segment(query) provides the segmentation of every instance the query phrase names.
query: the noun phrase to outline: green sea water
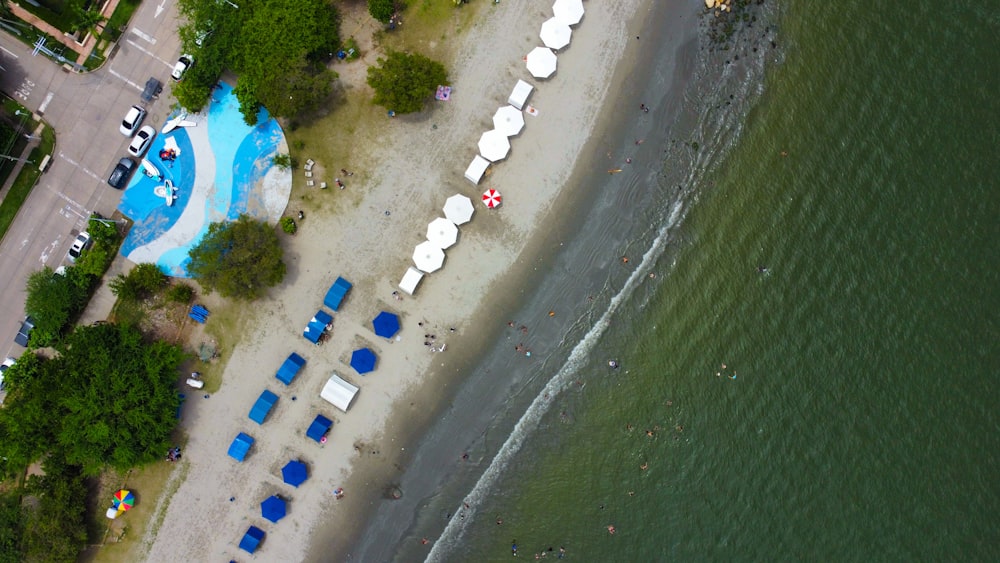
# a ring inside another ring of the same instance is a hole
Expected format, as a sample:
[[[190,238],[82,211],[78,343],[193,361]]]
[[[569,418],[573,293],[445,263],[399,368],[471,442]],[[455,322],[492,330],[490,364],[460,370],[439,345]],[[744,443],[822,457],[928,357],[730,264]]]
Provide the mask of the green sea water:
[[[791,0],[780,5],[781,62],[769,67],[764,91],[746,118],[738,144],[697,181],[697,199],[657,268],[655,291],[634,297],[618,311],[580,378],[586,384],[563,394],[499,481],[464,540],[461,560],[509,560],[515,538],[522,558],[565,545],[568,561],[662,561],[675,560],[1000,561],[1000,322],[1000,184],[997,180],[1000,149],[1000,13],[983,4],[919,1],[883,9],[862,1],[814,2]],[[623,367],[609,371],[606,358],[618,357]]]

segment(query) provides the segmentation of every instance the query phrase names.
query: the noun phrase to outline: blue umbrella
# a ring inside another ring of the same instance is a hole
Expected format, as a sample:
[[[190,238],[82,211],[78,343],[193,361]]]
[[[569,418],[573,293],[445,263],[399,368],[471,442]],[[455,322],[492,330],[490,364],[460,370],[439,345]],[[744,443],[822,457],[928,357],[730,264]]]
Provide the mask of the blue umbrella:
[[[276,523],[287,514],[287,509],[285,500],[275,495],[273,495],[261,503],[262,517],[270,521]]]
[[[284,482],[296,488],[308,478],[306,465],[302,462],[298,460],[291,460],[282,468],[282,474]]]
[[[368,348],[364,348],[353,351],[350,364],[359,374],[364,374],[373,371],[377,359],[375,353]]]
[[[394,314],[382,311],[373,319],[373,325],[375,334],[381,337],[388,338],[392,338],[400,329],[400,324],[398,316]]]

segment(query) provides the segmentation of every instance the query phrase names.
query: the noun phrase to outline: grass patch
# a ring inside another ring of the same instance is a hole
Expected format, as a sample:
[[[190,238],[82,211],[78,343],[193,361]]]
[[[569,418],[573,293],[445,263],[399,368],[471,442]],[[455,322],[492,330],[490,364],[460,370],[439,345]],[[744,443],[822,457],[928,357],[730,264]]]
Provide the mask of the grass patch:
[[[0,240],[4,237],[14,220],[18,212],[32,190],[41,174],[37,166],[46,154],[51,154],[55,143],[54,132],[47,126],[43,131],[40,145],[31,151],[27,159],[31,164],[26,163],[0,204]]]
[[[57,41],[51,36],[20,20],[9,20],[8,25],[3,28],[12,36],[19,40],[27,46],[33,48],[36,41],[40,38],[45,38],[45,47],[63,58],[61,61],[56,57],[51,57],[46,53],[40,51],[40,54],[47,57],[60,64],[69,64],[74,65],[78,54],[61,43]],[[11,26],[9,22],[15,22],[16,27]],[[25,2],[25,6],[29,5]]]
[[[140,3],[140,0],[122,0],[105,24],[101,37],[103,39],[113,42],[117,41],[125,31],[128,23]]]
[[[97,497],[109,501],[89,514],[90,519],[89,526],[97,526],[102,532],[98,540],[98,549],[90,549],[79,560],[98,563],[128,563],[145,559],[147,546],[142,543],[147,534],[155,535],[161,527],[172,498],[186,478],[190,468],[187,462],[181,461],[179,465],[166,462],[159,462],[129,473],[124,483],[137,497],[136,506],[112,522],[104,517],[104,511],[109,505],[111,496],[123,483],[104,478]]]
[[[447,65],[457,53],[449,40],[457,37],[472,25],[481,10],[490,8],[482,4],[474,6],[470,4],[455,5],[450,2],[439,0],[419,0],[412,3],[402,14],[404,25],[393,31],[381,31],[376,34],[375,43],[379,48],[416,52],[438,60]]]
[[[64,32],[69,33],[76,32],[74,8],[81,9],[87,2],[87,0],[69,0],[61,2],[53,2],[50,0],[37,3],[41,5],[36,5],[31,2],[21,2],[20,4],[24,9]]]
[[[220,305],[212,308],[212,312],[205,324],[205,332],[212,336],[216,343],[218,356],[215,360],[208,362],[198,362],[205,386],[202,392],[207,393],[214,393],[221,388],[223,372],[228,362],[227,354],[231,353],[240,341],[239,336],[243,334],[242,326],[254,322],[253,314],[245,315],[245,311],[254,311],[258,310],[239,302],[233,301],[227,301]]]

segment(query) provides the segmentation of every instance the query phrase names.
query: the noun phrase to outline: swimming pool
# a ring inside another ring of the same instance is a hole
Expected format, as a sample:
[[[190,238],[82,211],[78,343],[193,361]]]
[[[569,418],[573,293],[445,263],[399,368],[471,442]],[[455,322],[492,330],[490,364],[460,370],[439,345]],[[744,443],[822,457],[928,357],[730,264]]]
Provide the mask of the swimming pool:
[[[186,268],[189,250],[199,242],[212,222],[233,220],[245,213],[275,225],[287,206],[292,184],[291,171],[273,166],[272,156],[289,151],[279,123],[262,110],[254,127],[245,125],[231,86],[220,83],[206,112],[186,117],[194,126],[176,128],[155,138],[145,158],[162,174],[162,180],[148,177],[140,171],[136,172],[128,185],[118,209],[135,223],[122,245],[121,253],[135,263],[156,263],[166,274],[177,277],[189,277]],[[164,197],[156,195],[156,188],[163,185],[169,179],[176,188],[176,200],[169,207]],[[163,158],[161,152],[168,146],[176,149],[174,158]]]

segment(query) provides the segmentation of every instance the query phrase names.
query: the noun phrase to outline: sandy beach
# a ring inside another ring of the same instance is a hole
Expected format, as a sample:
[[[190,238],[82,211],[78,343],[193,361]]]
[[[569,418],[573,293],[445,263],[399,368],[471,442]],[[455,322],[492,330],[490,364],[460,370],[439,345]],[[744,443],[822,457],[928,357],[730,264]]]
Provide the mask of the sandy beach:
[[[349,530],[358,525],[368,501],[383,494],[384,482],[372,477],[396,464],[414,427],[387,423],[411,416],[417,427],[448,393],[437,387],[451,360],[469,354],[484,326],[504,321],[491,316],[491,297],[520,266],[524,249],[545,238],[548,218],[614,87],[610,80],[632,36],[627,28],[644,2],[629,0],[614,3],[587,2],[585,19],[574,30],[571,46],[559,53],[557,74],[547,80],[532,79],[521,58],[539,43],[537,29],[550,14],[549,2],[529,10],[512,2],[479,6],[483,17],[464,35],[449,73],[455,89],[450,102],[437,104],[421,115],[393,119],[360,134],[352,163],[318,163],[331,171],[346,167],[359,171],[346,190],[321,194],[337,201],[321,210],[306,209],[307,217],[286,249],[288,272],[285,282],[249,312],[239,346],[228,353],[222,389],[207,398],[189,392],[181,425],[190,437],[173,477],[181,483],[157,510],[162,520],[155,537],[144,538],[149,561],[241,560],[307,560],[316,527]],[[477,200],[474,219],[460,228],[459,244],[447,250],[444,268],[425,277],[414,297],[395,300],[392,291],[410,263],[413,247],[424,240],[427,223],[439,216],[445,199],[458,192]],[[511,140],[512,151],[477,187],[462,177],[482,132],[492,128],[491,118],[520,77],[537,87],[528,102],[538,110],[538,116],[525,115],[525,130]],[[331,338],[317,347],[302,338],[302,328],[321,305],[324,293],[339,275],[355,284],[334,320]],[[346,415],[319,398],[319,391],[333,371],[362,388]],[[403,328],[395,340],[375,336],[370,320],[382,309],[400,314]],[[250,407],[264,388],[281,397],[262,427],[246,418]],[[379,356],[376,370],[362,378],[348,366],[352,349],[368,345]],[[260,501],[275,493],[288,499],[289,515],[275,525],[260,518]],[[299,353],[309,362],[288,388],[273,377],[290,352]],[[280,469],[291,458],[308,463],[310,479],[296,489],[282,483]],[[317,413],[335,420],[327,442],[322,446],[304,437],[305,429]],[[238,551],[237,544],[249,524],[262,528],[268,535],[255,556]],[[257,439],[245,462],[237,464],[225,451],[239,431]],[[502,208],[490,211],[477,203],[484,188],[495,187],[505,195]],[[445,353],[429,353],[429,333],[436,347],[447,344]],[[337,501],[331,491],[344,486],[346,497]]]

